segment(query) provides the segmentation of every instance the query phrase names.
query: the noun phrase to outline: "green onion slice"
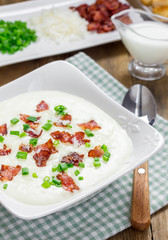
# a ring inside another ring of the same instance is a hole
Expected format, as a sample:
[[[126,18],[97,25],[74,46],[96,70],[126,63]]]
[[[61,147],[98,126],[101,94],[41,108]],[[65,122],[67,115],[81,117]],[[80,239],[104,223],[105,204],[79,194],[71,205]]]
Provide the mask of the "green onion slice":
[[[77,168],[74,173],[77,177],[80,173],[80,172]]]
[[[33,173],[32,176],[34,178],[38,178],[38,175],[35,173]]]
[[[88,142],[86,142],[85,145],[85,147],[90,147],[92,145]]]
[[[22,168],[22,175],[28,175],[29,173],[29,169],[27,167],[23,167],[25,168]]]
[[[3,189],[7,189],[8,185],[9,184],[4,184],[3,187]]]
[[[30,127],[30,125],[28,124],[23,124],[23,130],[25,131],[29,129]]]
[[[27,136],[28,135],[24,132],[23,132],[18,136],[22,138],[23,137]]]
[[[10,131],[10,135],[15,135],[19,136],[19,131]]]
[[[33,122],[37,121],[37,117],[30,116],[26,119],[29,121]]]
[[[84,168],[85,166],[86,165],[82,162],[79,162],[79,167],[80,167]]]
[[[15,118],[14,118],[10,120],[11,124],[13,124],[13,125],[19,122],[19,119]]]
[[[48,131],[52,126],[52,124],[50,123],[46,123],[41,127],[45,130]]]
[[[104,153],[103,158],[104,161],[108,161],[111,155],[110,152],[109,153],[108,151]]]
[[[85,132],[88,137],[93,137],[94,135],[91,131],[90,129],[85,129]]]
[[[0,142],[3,142],[4,140],[4,136],[3,138],[0,134]]]
[[[34,146],[37,145],[38,139],[36,138],[32,138],[31,140],[30,138],[29,144]]]
[[[29,153],[25,152],[20,151],[19,153],[18,151],[16,157],[22,159],[27,159],[27,154]]]

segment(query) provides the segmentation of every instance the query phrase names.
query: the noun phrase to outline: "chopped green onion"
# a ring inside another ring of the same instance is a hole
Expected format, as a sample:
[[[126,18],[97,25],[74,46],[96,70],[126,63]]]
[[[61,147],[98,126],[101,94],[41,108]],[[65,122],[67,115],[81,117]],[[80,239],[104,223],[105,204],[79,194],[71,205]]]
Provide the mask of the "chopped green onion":
[[[78,180],[83,180],[84,179],[81,175],[80,177],[79,175]]]
[[[7,189],[8,185],[9,184],[4,184],[3,187],[3,189]]]
[[[30,127],[30,125],[28,124],[23,124],[23,130],[25,131],[29,129]]]
[[[79,162],[79,167],[80,167],[84,168],[85,166],[86,165],[82,162]]]
[[[29,121],[33,122],[37,121],[37,117],[30,116],[26,119]]]
[[[50,181],[50,177],[49,176],[45,176],[43,179],[44,182],[49,182]]]
[[[31,140],[30,138],[29,144],[34,146],[37,145],[38,139],[36,138],[32,138]]]
[[[27,159],[27,152],[24,152],[20,151],[22,152],[17,152],[17,153],[16,157],[22,159]]]
[[[71,163],[67,163],[68,168],[73,168],[74,165]]]
[[[77,177],[80,173],[80,172],[77,168],[74,173]]]
[[[42,187],[47,189],[47,188],[51,187],[51,184],[48,182],[46,181],[41,184]]]
[[[88,142],[86,142],[85,145],[85,147],[90,147],[92,145]]]
[[[68,124],[66,124],[67,127],[72,128],[72,126]]]
[[[62,171],[66,171],[68,168],[67,164],[65,163],[60,163],[60,169],[61,167]]]
[[[4,140],[4,136],[3,138],[0,134],[0,142],[3,142]]]
[[[64,111],[67,109],[66,107],[62,105],[57,105],[59,106],[54,107],[54,109],[57,113],[59,115],[63,115],[68,114]]]
[[[60,183],[62,182],[53,176],[52,178],[52,182],[59,185],[62,184]]]
[[[60,141],[58,140],[56,140],[52,143],[56,146],[60,144]]]
[[[104,143],[101,147],[101,149],[105,150],[103,151],[106,152],[107,151],[107,147]]]
[[[46,123],[41,127],[45,130],[48,131],[52,126],[52,124],[50,123]]]
[[[97,167],[101,166],[101,163],[98,161],[94,161],[93,164],[96,168]]]
[[[58,164],[57,169],[58,172],[61,172],[62,170],[61,166],[62,165]]]
[[[10,120],[11,124],[15,124],[19,122],[19,119],[15,118],[14,118]]]
[[[96,161],[99,161],[99,159],[100,158],[96,157],[95,156],[94,161],[98,162]]]
[[[22,175],[28,175],[29,174],[29,170],[26,166],[25,168],[22,168]]]
[[[90,129],[85,129],[85,132],[88,137],[93,137],[94,135],[91,131]]]
[[[28,135],[24,132],[23,132],[18,136],[22,138],[23,137],[27,136]]]
[[[53,122],[51,120],[47,120],[48,123]]]
[[[109,153],[108,151],[104,153],[103,158],[104,161],[108,161],[111,155],[110,152]]]
[[[34,178],[38,178],[38,175],[35,173],[33,173],[32,176]]]
[[[10,131],[10,135],[15,135],[19,136],[19,131]]]
[[[55,166],[52,167],[52,172],[53,172],[57,171],[57,167]]]

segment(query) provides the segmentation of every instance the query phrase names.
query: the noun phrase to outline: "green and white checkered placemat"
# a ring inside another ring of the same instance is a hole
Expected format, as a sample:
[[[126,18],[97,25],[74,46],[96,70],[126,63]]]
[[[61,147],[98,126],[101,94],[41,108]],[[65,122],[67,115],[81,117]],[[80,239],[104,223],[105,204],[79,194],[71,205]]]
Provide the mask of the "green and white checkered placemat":
[[[26,221],[19,219],[12,215],[0,205],[0,239],[5,240],[17,239],[18,240],[67,240],[100,240],[105,239],[125,229],[131,225],[129,220],[130,216],[131,198],[132,186],[132,173],[129,173],[113,183],[106,188],[100,193],[89,200],[77,206],[64,211],[47,216],[37,220]],[[151,214],[164,206],[168,203],[168,125],[168,121],[158,116],[155,126],[160,133],[165,137],[165,145],[163,149],[151,159],[149,160],[150,192]],[[126,88],[122,85],[85,54],[82,52],[66,60],[77,67],[97,85],[116,101],[121,102],[126,91]]]

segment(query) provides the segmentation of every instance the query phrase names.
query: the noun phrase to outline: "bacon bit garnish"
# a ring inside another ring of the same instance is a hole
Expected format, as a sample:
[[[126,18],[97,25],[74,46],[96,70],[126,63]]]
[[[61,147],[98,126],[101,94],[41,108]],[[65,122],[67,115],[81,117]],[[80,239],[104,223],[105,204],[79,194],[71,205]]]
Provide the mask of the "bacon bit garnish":
[[[73,190],[79,190],[79,188],[74,181],[69,175],[64,172],[62,172],[56,176],[61,182],[61,184],[64,190],[69,191],[73,193]]]
[[[39,138],[41,135],[43,131],[42,129],[40,132],[41,133],[38,133],[33,129],[30,128],[25,131],[30,137],[35,138]]]
[[[7,134],[7,124],[4,124],[0,126],[0,134],[3,136]]]
[[[3,148],[4,149],[0,149],[0,156],[4,156],[10,154],[11,153],[11,149],[7,149],[7,147],[4,143]]]
[[[97,146],[93,149],[88,152],[88,157],[92,157],[93,158],[98,157],[102,157],[104,153],[104,150],[100,148],[102,147],[99,145]]]
[[[0,180],[3,181],[10,181],[12,180],[14,176],[16,176],[21,169],[21,167],[22,166],[18,165],[15,167],[10,166],[6,165],[2,165],[1,167],[0,174]]]
[[[82,130],[89,129],[92,131],[92,130],[96,130],[101,129],[100,125],[99,127],[96,121],[92,120],[86,123],[78,124],[78,125]]]
[[[32,145],[28,145],[26,146],[25,144],[21,144],[19,147],[19,150],[24,152],[31,153],[33,150],[33,146]]]
[[[68,155],[63,157],[61,161],[61,162],[70,163],[71,163],[75,166],[79,166],[79,162],[82,162],[84,157],[84,154],[80,155],[78,153],[74,152],[73,152],[69,154]]]
[[[36,110],[37,112],[41,112],[44,111],[49,110],[49,107],[47,103],[43,100],[36,106],[37,109]]]
[[[39,145],[35,148],[35,155],[33,157],[35,160],[36,164],[38,167],[42,167],[46,166],[46,163],[50,156],[50,155],[55,153],[58,152],[54,146],[52,140],[53,139],[49,139],[46,143]]]
[[[39,123],[38,120],[42,117],[37,117],[37,121],[35,122],[33,122],[29,120],[26,119],[29,117],[30,117],[30,115],[22,114],[20,114],[20,119],[26,123],[27,124],[29,124],[32,129],[36,129],[38,127]]]
[[[62,131],[63,132],[57,131],[53,132],[50,134],[55,140],[58,140],[64,143],[67,143],[68,142],[72,144],[72,138],[75,137],[68,132]]]
[[[78,145],[82,145],[86,143],[86,142],[90,142],[90,140],[86,139],[84,139],[85,133],[83,132],[76,132],[73,139],[72,138],[72,143],[77,142]]]
[[[58,127],[67,127],[67,123],[69,125],[70,124],[72,119],[71,115],[67,114],[63,115],[58,121],[59,122],[53,123],[53,124]]]
[[[90,5],[84,4],[81,5],[77,7],[70,7],[70,9],[78,11],[78,12],[82,18],[84,18],[89,22],[87,27],[88,31],[95,31],[98,33],[103,33],[111,31],[113,31],[115,28],[114,24],[111,21],[111,16],[116,13],[129,8],[129,5],[125,4],[122,3],[117,0],[97,0],[96,2]]]
[[[57,131],[54,132],[50,134],[55,140],[58,140],[64,143],[68,143],[72,144],[77,142],[78,145],[82,145],[86,143],[86,142],[90,142],[90,140],[86,139],[84,139],[85,133],[83,132],[76,132],[74,135],[69,133],[70,132],[61,131],[63,132]]]

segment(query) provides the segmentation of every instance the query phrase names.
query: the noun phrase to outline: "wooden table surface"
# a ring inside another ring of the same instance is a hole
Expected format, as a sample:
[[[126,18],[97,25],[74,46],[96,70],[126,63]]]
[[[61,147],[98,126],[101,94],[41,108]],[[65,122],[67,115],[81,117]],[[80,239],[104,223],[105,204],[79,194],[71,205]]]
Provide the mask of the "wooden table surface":
[[[164,117],[164,118],[168,119],[168,69],[166,76],[159,80],[150,82],[142,81],[136,79],[130,76],[127,67],[131,57],[122,43],[119,41],[83,50],[82,51],[92,58],[101,66],[128,88],[134,84],[139,83],[146,85],[150,89],[153,94],[155,98],[157,103],[158,113]],[[162,209],[151,216],[151,224],[149,228],[143,232],[137,231],[130,227],[126,230],[114,236],[109,238],[108,240],[143,240],[168,240],[168,205]],[[74,52],[65,54],[34,60],[3,67],[0,70],[0,85],[3,85],[33,70],[47,63],[57,60],[63,60],[77,53],[78,52]],[[2,5],[24,1],[22,0],[0,0],[0,5]],[[133,7],[139,7],[135,0],[129,0]]]

